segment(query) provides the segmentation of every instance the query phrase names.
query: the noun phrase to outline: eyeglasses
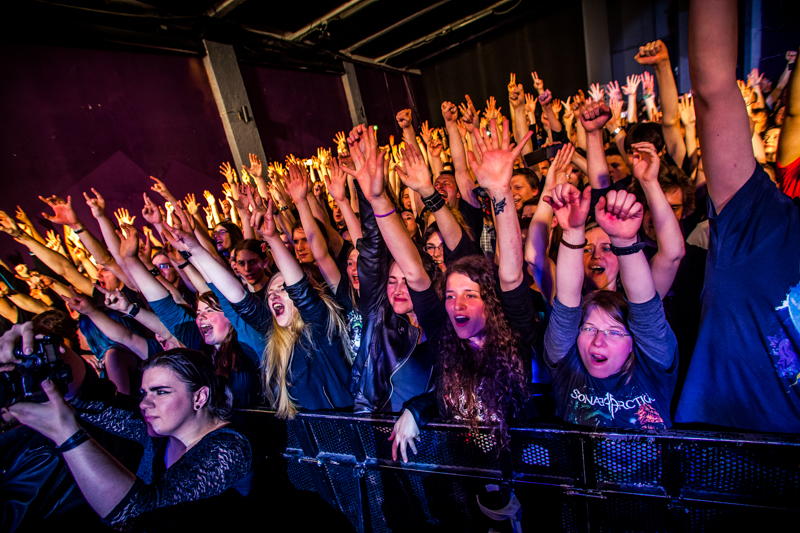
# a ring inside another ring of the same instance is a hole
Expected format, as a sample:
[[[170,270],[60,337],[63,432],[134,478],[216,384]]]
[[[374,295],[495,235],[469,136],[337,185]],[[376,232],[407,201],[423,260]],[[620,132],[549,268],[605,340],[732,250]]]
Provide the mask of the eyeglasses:
[[[223,229],[219,229],[212,232],[212,234],[214,237],[219,236],[223,236],[229,233],[228,232],[228,231]]]
[[[586,326],[582,326],[579,331],[581,335],[592,336],[592,337],[596,336],[598,332],[602,332],[606,339],[610,339],[612,340],[619,341],[630,335],[617,330],[600,330],[597,328]]]
[[[437,245],[429,244],[425,246],[425,251],[429,253],[442,252],[444,248],[444,244]]]
[[[163,270],[167,270],[174,267],[171,264],[167,263],[164,263],[156,265],[158,269]]]

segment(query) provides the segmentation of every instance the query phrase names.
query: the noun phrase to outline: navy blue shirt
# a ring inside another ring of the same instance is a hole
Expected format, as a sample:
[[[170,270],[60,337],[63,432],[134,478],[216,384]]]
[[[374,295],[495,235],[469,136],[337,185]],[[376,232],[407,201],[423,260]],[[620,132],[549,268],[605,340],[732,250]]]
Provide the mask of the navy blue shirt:
[[[800,295],[800,213],[790,198],[781,193],[757,164],[754,173],[719,214],[709,206],[710,233],[700,328],[696,345],[676,414],[676,422],[703,423],[768,432],[800,433]]]

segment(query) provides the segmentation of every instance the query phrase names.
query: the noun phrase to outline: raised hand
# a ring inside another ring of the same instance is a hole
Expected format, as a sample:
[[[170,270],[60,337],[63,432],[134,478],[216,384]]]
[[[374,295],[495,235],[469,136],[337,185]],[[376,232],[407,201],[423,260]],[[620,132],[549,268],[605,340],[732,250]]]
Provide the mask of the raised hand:
[[[18,205],[16,209],[15,215],[18,221],[26,225],[31,226],[31,222],[29,218],[22,208]]]
[[[249,159],[250,167],[246,170],[255,178],[263,178],[263,166],[261,161],[257,155],[250,153],[249,155]]]
[[[459,107],[462,115],[462,119],[461,121],[467,133],[471,133],[474,131],[475,125],[476,116],[473,112],[472,107],[462,103]]]
[[[403,153],[404,163],[403,167],[397,167],[397,172],[399,177],[404,184],[413,190],[420,193],[423,197],[428,196],[434,191],[431,179],[431,173],[421,153],[420,153],[412,147],[402,149]]]
[[[612,113],[612,117],[617,124],[620,123],[623,104],[621,100],[617,99],[610,99],[609,103],[609,107]]]
[[[346,194],[347,178],[337,159],[332,159],[330,173],[329,175],[323,175],[323,179],[327,190],[338,204],[340,204],[347,201]]]
[[[635,239],[642,222],[643,216],[642,204],[636,201],[636,196],[625,191],[610,190],[606,197],[601,197],[595,208],[596,219],[601,228],[612,238],[627,239]]]
[[[586,103],[586,99],[584,94],[582,90],[579,90],[577,94],[573,97],[572,106],[572,110],[577,114]]]
[[[606,87],[609,97],[609,101],[621,100],[621,90],[617,81],[613,81],[608,83]]]
[[[95,198],[91,198],[85,191],[83,194],[87,205],[89,206],[93,216],[97,219],[105,218],[105,208],[106,204],[104,198],[93,188],[90,190],[95,194]]]
[[[397,122],[401,129],[405,129],[411,126],[411,109],[403,109],[396,114],[396,118]]]
[[[207,190],[204,190],[204,197],[206,200],[209,206],[210,207],[214,206],[216,202],[216,200],[212,193]]]
[[[525,93],[525,111],[532,117],[535,112],[536,107],[538,100],[538,98],[529,93]]]
[[[143,195],[144,203],[144,207],[142,211],[143,218],[150,224],[156,227],[163,224],[163,218],[161,213],[156,205],[148,197],[145,192]]]
[[[543,106],[550,104],[552,100],[552,94],[550,90],[549,89],[542,92],[541,92],[538,98],[539,103]]]
[[[626,85],[622,87],[622,92],[626,95],[634,95],[637,93],[638,87],[641,82],[641,77],[638,75],[633,75],[631,76],[627,76],[627,81]]]
[[[574,114],[572,106],[572,97],[568,97],[567,101],[564,104],[564,109],[565,109],[563,117],[566,119],[573,118]]]
[[[538,77],[538,73],[536,72],[532,72],[531,74],[533,81],[534,87],[539,95],[540,94],[541,94],[544,89],[544,84],[542,79]]]
[[[63,225],[78,224],[78,220],[71,203],[71,198],[69,195],[66,202],[62,199],[56,196],[53,196],[46,198],[39,196],[39,198],[53,209],[54,215],[47,215],[46,213],[42,213],[43,217],[52,222]]]
[[[440,156],[443,146],[441,140],[434,136],[431,142],[429,149],[430,155],[435,158]]]
[[[602,87],[601,87],[599,83],[595,83],[590,86],[589,94],[593,102],[604,102],[604,91]]]
[[[195,236],[192,221],[186,214],[180,206],[173,206],[174,210],[173,223],[172,227],[162,226],[162,236],[175,248],[182,251],[192,251],[202,246]]]
[[[680,119],[683,125],[685,126],[696,123],[696,117],[693,97],[690,93],[686,95],[681,96],[679,100],[679,107]]]
[[[97,284],[95,284],[95,288],[105,295],[104,303],[107,308],[127,314],[132,309],[132,304],[127,299],[123,292],[118,289],[111,291],[104,288]]]
[[[557,99],[552,99],[551,103],[551,107],[555,114],[558,115],[564,106],[561,100],[556,98]]]
[[[584,106],[582,110],[580,119],[583,126],[587,133],[601,130],[609,119],[613,116],[611,110],[604,102],[591,102]]]
[[[521,139],[517,146],[510,145],[509,124],[505,119],[502,125],[502,145],[496,135],[489,135],[485,129],[481,129],[476,137],[474,149],[477,153],[469,152],[470,165],[474,172],[479,185],[488,191],[504,191],[509,188],[514,162],[520,154],[523,147],[532,134],[530,131]],[[496,123],[493,119],[489,124],[492,132],[497,131]],[[495,212],[502,211],[501,206],[495,205]]]
[[[666,45],[661,40],[657,40],[639,48],[639,52],[634,58],[639,64],[646,65],[655,65],[663,61],[669,60],[669,57]]]
[[[175,198],[169,191],[163,181],[153,176],[149,176],[155,183],[151,186],[151,190],[157,193],[162,196],[166,200],[171,201]]]
[[[522,84],[516,84],[516,77],[514,73],[511,73],[510,77],[510,81],[508,87],[509,95],[509,99],[512,109],[518,108],[519,106],[524,105],[523,96],[525,94]]]
[[[199,212],[199,207],[196,201],[194,193],[188,193],[184,200],[184,204],[188,213],[193,216]]]
[[[421,136],[426,146],[430,146],[432,137],[432,133],[428,125],[428,121],[427,120],[422,123],[420,130]]]
[[[125,208],[119,208],[114,214],[119,226],[122,227],[122,225],[133,225],[135,220],[136,216],[131,217],[127,209]]]
[[[58,251],[62,245],[60,235],[56,234],[53,230],[48,230],[45,237],[46,241],[45,243],[46,247],[54,251]]]
[[[497,119],[499,112],[501,108],[496,106],[496,99],[491,95],[486,102],[487,106],[484,114],[487,121],[493,119]]]
[[[337,149],[339,154],[345,153],[345,152],[349,153],[347,145],[346,135],[345,132],[337,132],[333,140],[337,143]]]
[[[65,297],[65,302],[69,307],[71,309],[83,315],[88,315],[95,311],[96,309],[90,297],[77,292],[72,286],[68,286],[72,297]]]
[[[642,183],[657,183],[660,164],[660,159],[653,143],[643,142],[632,144],[633,151],[632,160],[632,168],[634,177]]]
[[[268,238],[277,236],[278,233],[274,218],[274,201],[270,198],[266,207],[266,211],[259,209],[255,209],[251,215],[250,224],[263,240],[267,240]]]
[[[591,187],[586,187],[582,193],[575,187],[568,183],[563,183],[555,186],[552,190],[550,196],[544,196],[543,200],[549,204],[552,208],[560,226],[565,233],[571,230],[578,230],[584,227],[589,212],[591,201]]]
[[[285,179],[286,189],[291,198],[295,204],[299,203],[305,200],[309,192],[309,178],[305,168],[301,163],[297,162],[287,164],[287,175]]]
[[[645,98],[649,97],[654,96],[655,92],[654,85],[654,78],[649,72],[645,72],[641,75],[640,79],[642,83],[643,93]]]
[[[476,109],[473,102],[468,94],[465,97],[465,98],[467,102],[467,106],[476,121],[479,116],[479,114]]]
[[[115,230],[120,240],[120,253],[123,257],[130,258],[137,257],[139,252],[139,237],[137,229],[133,226],[124,223],[120,223],[120,230]]]
[[[737,83],[745,102],[748,106],[757,100],[757,96],[752,88],[742,80],[737,80]],[[750,111],[748,108],[748,114]]]
[[[230,164],[229,162],[225,162],[220,165],[220,174],[224,175],[228,184],[235,184],[237,181],[236,172]]]
[[[572,158],[575,152],[575,148],[570,142],[562,146],[551,164],[546,176],[545,187],[553,187],[559,184],[568,182],[568,178],[566,172],[571,163]]]
[[[458,118],[458,111],[455,105],[448,101],[444,101],[441,105],[441,109],[442,115],[446,123],[455,122]],[[465,106],[462,110],[462,114],[467,111]],[[427,124],[427,121],[424,123]]]
[[[367,199],[371,201],[380,198],[384,193],[384,171],[382,155],[378,148],[374,130],[360,125],[352,130],[348,138],[348,142],[352,156],[358,170],[354,171],[346,167],[342,167],[345,173],[357,179]],[[364,143],[364,152],[360,146],[360,142]]]

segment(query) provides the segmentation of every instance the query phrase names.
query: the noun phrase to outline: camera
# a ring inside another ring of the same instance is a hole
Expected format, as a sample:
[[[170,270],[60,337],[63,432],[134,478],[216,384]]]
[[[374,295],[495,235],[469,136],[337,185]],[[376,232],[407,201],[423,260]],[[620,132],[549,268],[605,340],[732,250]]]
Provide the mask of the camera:
[[[58,347],[62,344],[62,340],[58,336],[52,335],[37,339],[33,353],[27,355],[23,353],[20,339],[14,350],[15,357],[21,360],[12,371],[0,372],[0,407],[6,407],[22,401],[41,403],[47,401],[47,397],[41,387],[41,382],[49,378],[58,387],[62,394],[66,393],[68,383],[72,382],[72,374],[70,366],[64,363],[58,354]]]

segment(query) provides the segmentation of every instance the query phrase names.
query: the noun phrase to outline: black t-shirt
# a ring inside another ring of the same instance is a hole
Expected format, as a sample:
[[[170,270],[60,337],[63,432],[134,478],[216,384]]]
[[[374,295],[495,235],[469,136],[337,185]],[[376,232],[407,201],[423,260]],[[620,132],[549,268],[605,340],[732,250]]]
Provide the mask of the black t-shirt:
[[[473,232],[475,242],[480,242],[481,235],[483,230],[483,221],[484,215],[483,210],[479,207],[474,207],[467,202],[463,198],[459,198],[458,209],[467,225]]]

